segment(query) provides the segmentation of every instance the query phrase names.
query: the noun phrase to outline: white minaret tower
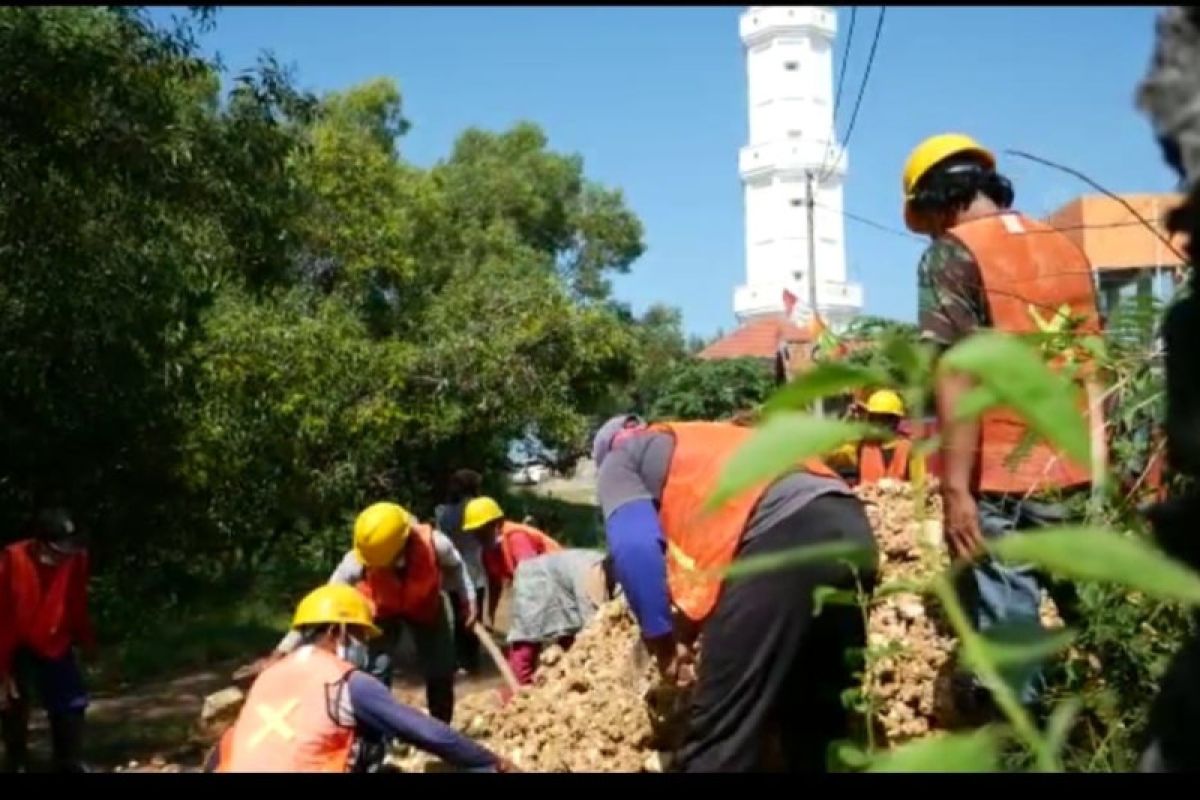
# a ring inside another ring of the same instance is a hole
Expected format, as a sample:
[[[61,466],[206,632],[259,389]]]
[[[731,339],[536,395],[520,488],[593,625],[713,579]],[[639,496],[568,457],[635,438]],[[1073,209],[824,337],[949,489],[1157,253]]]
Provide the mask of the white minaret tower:
[[[849,159],[836,140],[833,115],[833,70],[832,47],[836,31],[836,14],[829,6],[752,6],[740,16],[740,34],[746,52],[749,116],[749,143],[739,151],[739,170],[745,194],[746,284],[735,289],[734,309],[739,321],[783,311],[783,290],[789,290],[798,297],[797,311],[806,318],[809,306],[809,264],[806,175],[813,174],[815,250],[818,310],[831,326],[844,325],[862,309],[862,286],[847,282],[841,191]]]

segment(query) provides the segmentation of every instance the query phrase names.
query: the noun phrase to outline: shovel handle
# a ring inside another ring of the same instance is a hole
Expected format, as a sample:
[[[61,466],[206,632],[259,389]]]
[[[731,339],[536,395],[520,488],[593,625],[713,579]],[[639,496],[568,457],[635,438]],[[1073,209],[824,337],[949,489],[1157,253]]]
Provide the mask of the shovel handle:
[[[477,621],[472,627],[472,631],[479,639],[497,667],[509,688],[514,693],[518,692],[520,687],[506,660],[490,634],[484,626]]]

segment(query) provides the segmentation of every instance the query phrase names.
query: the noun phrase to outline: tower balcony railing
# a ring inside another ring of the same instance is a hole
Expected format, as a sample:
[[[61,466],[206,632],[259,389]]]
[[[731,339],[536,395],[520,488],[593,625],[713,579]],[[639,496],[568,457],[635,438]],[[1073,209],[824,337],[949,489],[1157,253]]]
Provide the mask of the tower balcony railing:
[[[739,18],[739,30],[743,43],[747,46],[752,46],[762,40],[783,34],[808,34],[831,40],[836,36],[837,26],[836,14],[831,7],[815,6],[750,6]]]
[[[739,174],[745,179],[781,172],[802,174],[810,170],[816,171],[823,165],[835,175],[844,176],[848,167],[848,154],[840,144],[829,144],[824,139],[799,139],[772,142],[742,147],[739,153]]]

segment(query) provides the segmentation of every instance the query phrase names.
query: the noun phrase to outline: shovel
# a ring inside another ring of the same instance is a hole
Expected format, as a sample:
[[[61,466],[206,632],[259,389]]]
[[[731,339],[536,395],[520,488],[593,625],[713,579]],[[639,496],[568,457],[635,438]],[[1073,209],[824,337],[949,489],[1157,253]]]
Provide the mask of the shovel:
[[[479,639],[497,667],[509,688],[514,694],[519,691],[520,687],[505,658],[488,631],[482,624],[476,621],[471,630]]]

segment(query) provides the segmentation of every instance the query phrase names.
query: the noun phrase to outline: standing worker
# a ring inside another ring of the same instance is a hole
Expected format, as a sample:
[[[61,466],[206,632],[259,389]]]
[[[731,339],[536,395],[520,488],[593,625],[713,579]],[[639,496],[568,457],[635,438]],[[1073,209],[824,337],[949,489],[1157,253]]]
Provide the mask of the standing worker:
[[[518,564],[527,559],[562,550],[561,546],[551,537],[532,526],[514,523],[506,519],[500,505],[492,497],[482,496],[473,499],[465,506],[462,526],[464,531],[480,537],[483,549],[482,557],[488,584],[488,615],[490,624],[495,625],[495,616],[502,588],[512,582]]]
[[[391,740],[401,740],[439,757],[457,767],[472,771],[510,771],[508,763],[443,723],[398,702],[381,681],[362,671],[366,661],[367,641],[379,635],[367,599],[350,587],[329,583],[309,593],[297,606],[292,627],[301,643],[291,654],[267,668],[254,682],[236,721],[224,734],[204,770],[222,772],[372,772],[382,763]]]
[[[480,609],[483,605],[486,582],[486,575],[482,560],[482,543],[479,538],[462,530],[463,513],[467,502],[481,494],[482,475],[472,470],[460,469],[451,476],[447,492],[447,503],[437,506],[434,511],[437,528],[448,536],[459,552],[466,566],[475,607]],[[480,642],[469,626],[463,612],[468,606],[464,599],[451,592],[457,664],[471,674],[478,673],[480,666]]]
[[[865,438],[858,443],[856,449],[857,479],[860,484],[871,484],[885,478],[903,481],[922,481],[926,478],[924,460],[918,456],[914,456],[911,439],[901,433],[901,425],[905,418],[904,402],[896,392],[889,390],[879,390],[871,394],[866,403],[866,422],[888,432],[890,438],[884,440],[874,437]]]
[[[508,663],[518,682],[525,686],[532,682],[542,646],[554,642],[567,649],[573,642],[575,635],[586,626],[600,605],[613,595],[611,562],[602,551],[570,548],[526,559],[517,564],[512,586],[511,620],[507,633],[509,648]]]
[[[466,569],[455,547],[443,533],[416,522],[404,507],[382,501],[366,508],[355,521],[353,546],[332,574],[328,583],[354,586],[372,603],[374,620],[383,634],[372,640],[370,672],[386,686],[392,686],[393,658],[402,631],[407,627],[413,635],[426,685],[427,704],[431,715],[448,724],[453,716],[455,659],[451,613],[443,582],[467,601],[463,614],[471,625],[477,617]],[[274,661],[292,651],[302,641],[299,632],[290,632],[275,650]]]
[[[628,427],[628,416],[618,416],[601,427],[593,442],[593,458],[599,469],[597,489],[616,579],[627,597],[646,644],[668,680],[680,669],[680,640],[702,625],[704,647],[679,764],[685,772],[747,772],[760,768],[771,724],[778,724],[787,764],[796,771],[824,771],[828,744],[848,734],[848,721],[840,695],[854,683],[852,671],[845,661],[845,650],[865,646],[865,628],[858,608],[831,605],[815,616],[814,589],[824,585],[853,591],[857,587],[854,571],[841,562],[824,561],[759,573],[730,583],[712,574],[746,558],[784,552],[808,545],[845,542],[875,554],[873,533],[860,500],[822,463],[813,460],[769,484],[746,490],[710,514],[703,509],[726,463],[754,434],[751,429],[729,423],[695,422]],[[873,568],[859,576],[864,591],[872,591]],[[672,603],[687,620],[676,627]]]
[[[1098,333],[1100,326],[1091,266],[1084,254],[1063,233],[1011,209],[1014,193],[1010,182],[997,171],[993,153],[963,134],[941,134],[923,141],[912,152],[903,170],[904,214],[907,227],[932,239],[919,264],[919,323],[922,337],[946,349],[979,329],[992,328],[1016,335],[1071,326],[1083,333]],[[983,556],[984,541],[1015,531],[1068,522],[1083,510],[1090,483],[1089,465],[1074,463],[1042,441],[1025,448],[1026,423],[1008,410],[987,411],[977,420],[960,420],[953,412],[974,383],[963,374],[943,373],[936,383],[936,410],[942,436],[942,492],[946,541],[954,558],[975,560],[970,570],[964,570],[960,590],[976,627],[982,631],[998,623],[1038,623],[1041,585],[1050,590],[1065,619],[1074,615],[1074,592],[1067,584],[1054,584],[1025,568],[1004,566]],[[1094,443],[1103,444],[1103,425],[1094,385],[1085,383]],[[1035,675],[1029,675],[1021,692],[1026,703],[1036,698]],[[1010,463],[1016,450],[1028,451]],[[971,693],[982,699],[978,686]]]
[[[88,772],[81,759],[84,717],[89,700],[74,650],[79,645],[87,651],[94,651],[95,639],[87,608],[89,560],[84,540],[66,510],[48,509],[37,515],[34,537],[8,545],[0,555],[0,723],[3,729],[6,772],[28,771],[29,690],[35,685],[49,719],[54,767],[59,772]]]

